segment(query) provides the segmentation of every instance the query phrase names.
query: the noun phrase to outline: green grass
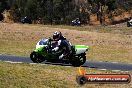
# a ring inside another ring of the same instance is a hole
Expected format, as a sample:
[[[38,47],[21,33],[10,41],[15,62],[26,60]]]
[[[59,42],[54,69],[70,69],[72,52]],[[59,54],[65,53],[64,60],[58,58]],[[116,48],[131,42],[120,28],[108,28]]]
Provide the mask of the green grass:
[[[1,44],[0,52],[3,54],[9,54],[14,55],[25,56],[29,56],[30,52],[32,52],[35,47],[35,44],[33,47],[33,43],[31,46],[30,43],[31,42],[25,42],[21,41],[23,42],[19,41],[0,41],[1,42],[0,46]]]
[[[37,25],[43,27],[57,28],[68,29],[72,30],[85,31],[93,31],[101,33],[109,33],[113,31],[117,30],[125,32],[127,32],[131,31],[131,27],[120,27],[116,28],[118,27],[103,26],[75,26],[61,25]]]
[[[111,28],[108,30],[106,30],[110,28],[102,27],[77,27],[58,25],[60,26],[40,25],[32,25],[24,24],[26,25],[18,24],[11,24],[1,23],[0,26],[0,54],[9,54],[23,56],[28,56],[35,47],[35,46],[39,39],[46,37],[50,35],[55,31],[59,29],[59,30],[63,31],[66,36],[71,40],[73,44],[85,44],[90,46],[91,47],[87,55],[88,60],[107,61],[115,61],[125,63],[132,63],[131,58],[131,51],[132,53],[131,44],[131,35],[128,36],[123,34],[121,35],[120,36],[120,32],[116,34],[114,31],[117,29]],[[73,67],[69,67],[50,65],[43,65],[37,64],[33,65],[29,64],[14,64],[2,62],[0,60],[0,88],[96,88],[94,87],[103,88],[128,88],[132,87],[132,83],[128,84],[88,84],[81,86],[76,83],[75,78],[76,80],[76,75],[78,75],[78,68]],[[96,69],[86,69],[87,74],[123,74],[127,73],[132,74],[132,72],[114,72],[109,70],[105,71],[101,71]],[[111,39],[112,39],[116,38],[116,42],[120,42],[118,47],[118,45],[110,44],[106,42],[109,38],[111,44]],[[132,30],[121,28],[123,29],[120,29],[121,32],[126,32],[127,30],[127,33]],[[120,43],[126,43],[126,46],[120,44]],[[113,37],[114,32],[117,36]],[[126,41],[129,42],[127,45]],[[92,34],[91,33],[96,33],[94,34],[96,35]],[[112,35],[109,35],[110,32]]]
[[[17,24],[11,24],[1,23],[0,26],[0,53],[3,54],[7,54],[23,56],[29,56],[30,54],[34,49],[37,42],[42,38],[51,36],[54,31],[58,30],[62,31],[72,44],[80,44],[89,45],[90,47],[89,53],[88,51],[87,54],[87,58],[88,60],[99,61],[119,62],[124,63],[132,63],[132,59],[131,61],[132,55],[131,56],[132,50],[132,37],[130,34],[128,35],[125,33],[131,33],[131,32],[130,28],[115,28],[96,26],[97,27],[90,26],[78,27],[59,25],[60,26],[52,25],[54,26],[48,25],[41,25]],[[84,31],[79,31],[82,30]],[[116,31],[118,32],[113,32]]]
[[[81,88],[94,88],[98,86],[98,88],[114,88],[112,87],[128,88],[131,86],[132,86],[131,82],[130,84],[86,84],[82,86],[81,86],[77,84],[75,78],[76,80],[76,75],[78,75],[78,68],[72,67],[57,66],[53,65],[42,65],[38,64],[34,65],[28,64],[14,64],[2,62],[0,62],[0,88]],[[131,72],[118,72],[106,71],[102,71],[94,69],[86,69],[87,74],[124,74],[126,73],[131,74]],[[120,87],[121,86],[123,87]]]
[[[87,55],[88,58],[89,56],[89,60],[96,61],[103,61],[114,62],[127,63],[131,63],[131,58],[130,54],[132,51],[131,49],[119,48],[110,47],[110,45],[108,46],[103,46],[99,45],[101,46],[96,46],[92,47],[90,51]]]

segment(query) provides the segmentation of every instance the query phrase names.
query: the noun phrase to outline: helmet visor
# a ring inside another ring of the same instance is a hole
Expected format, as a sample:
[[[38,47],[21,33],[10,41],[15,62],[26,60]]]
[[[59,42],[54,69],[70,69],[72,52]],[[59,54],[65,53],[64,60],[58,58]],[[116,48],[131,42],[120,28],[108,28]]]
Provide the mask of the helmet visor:
[[[56,40],[60,39],[59,38],[59,35],[53,35],[53,39]]]

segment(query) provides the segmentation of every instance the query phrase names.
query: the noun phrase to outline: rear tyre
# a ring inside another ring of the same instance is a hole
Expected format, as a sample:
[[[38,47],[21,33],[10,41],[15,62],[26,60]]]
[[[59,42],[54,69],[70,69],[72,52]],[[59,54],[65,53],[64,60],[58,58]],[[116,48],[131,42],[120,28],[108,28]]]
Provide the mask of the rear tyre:
[[[86,62],[86,58],[85,53],[78,56],[79,57],[75,57],[70,61],[72,62],[70,62],[73,66],[78,67],[82,65]]]
[[[44,61],[44,57],[42,55],[38,55],[34,50],[30,55],[30,59],[35,63],[40,63]]]
[[[79,59],[80,59],[80,64],[83,65],[86,61],[86,56],[85,55],[81,55]]]

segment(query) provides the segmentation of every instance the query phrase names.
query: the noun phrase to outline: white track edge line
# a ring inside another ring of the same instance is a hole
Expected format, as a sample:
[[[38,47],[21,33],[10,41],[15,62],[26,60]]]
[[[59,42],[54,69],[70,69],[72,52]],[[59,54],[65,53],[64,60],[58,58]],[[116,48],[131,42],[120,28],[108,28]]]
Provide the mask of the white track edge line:
[[[18,62],[8,61],[4,61],[4,62],[16,64],[18,63],[19,64],[24,62]],[[127,71],[117,70],[111,70],[109,71],[118,72],[129,72],[131,71]],[[96,70],[100,70],[105,71],[109,69],[98,69]],[[37,64],[38,63],[27,63],[33,65]],[[95,68],[87,68],[90,69],[97,69]],[[45,64],[38,64],[40,65],[47,65]],[[70,66],[65,66],[68,67],[72,67]],[[1,61],[1,60],[0,59],[0,61]]]

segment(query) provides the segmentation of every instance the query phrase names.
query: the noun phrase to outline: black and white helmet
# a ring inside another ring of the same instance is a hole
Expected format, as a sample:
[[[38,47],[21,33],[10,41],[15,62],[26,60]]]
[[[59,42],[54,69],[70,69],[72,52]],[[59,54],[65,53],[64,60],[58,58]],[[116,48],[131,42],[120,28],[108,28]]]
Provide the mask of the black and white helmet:
[[[53,34],[53,39],[56,41],[58,41],[62,35],[60,31],[55,31]]]

